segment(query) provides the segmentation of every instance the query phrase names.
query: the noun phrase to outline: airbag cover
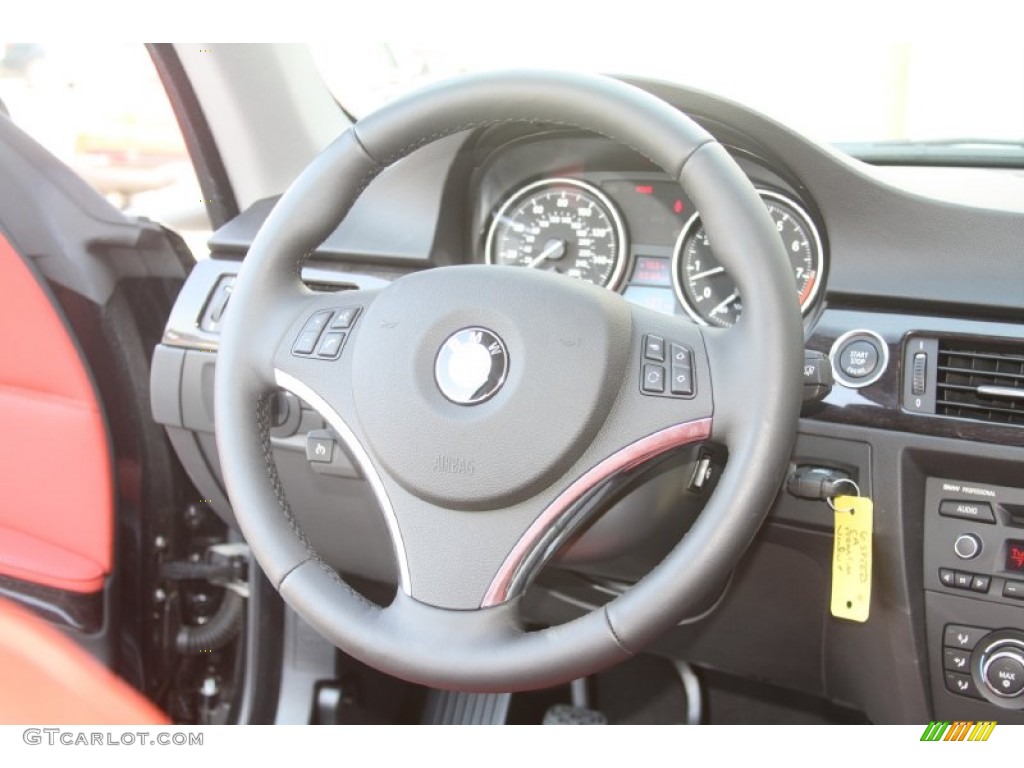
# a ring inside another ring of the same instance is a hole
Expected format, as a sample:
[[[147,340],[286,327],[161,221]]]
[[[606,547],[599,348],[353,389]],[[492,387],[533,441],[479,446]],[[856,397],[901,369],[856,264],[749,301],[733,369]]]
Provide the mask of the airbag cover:
[[[354,342],[353,393],[358,417],[373,454],[396,481],[416,496],[452,509],[477,510],[508,507],[546,488],[579,457],[601,426],[615,396],[629,352],[632,320],[627,303],[607,290],[558,275],[520,268],[476,265],[435,269],[407,276],[382,292],[369,308]],[[502,339],[507,350],[507,377],[498,391],[484,402],[462,405],[446,399],[435,379],[435,365],[442,346],[451,335],[464,328],[484,328]]]

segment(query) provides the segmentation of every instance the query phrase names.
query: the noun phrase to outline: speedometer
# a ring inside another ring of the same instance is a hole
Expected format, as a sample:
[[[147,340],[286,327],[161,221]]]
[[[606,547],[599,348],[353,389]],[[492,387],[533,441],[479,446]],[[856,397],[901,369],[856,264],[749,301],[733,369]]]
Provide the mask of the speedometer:
[[[712,246],[699,218],[696,214],[684,227],[677,242],[673,262],[673,284],[678,298],[689,315],[700,324],[726,327],[736,324],[742,312],[742,299],[735,283],[715,257]],[[823,262],[823,252],[818,232],[808,214],[790,198],[768,190],[758,190],[780,236],[792,266],[798,299],[803,313],[810,308],[818,292]]]
[[[585,182],[564,178],[551,178],[528,184],[512,195],[497,211],[488,233],[485,256],[488,263],[549,270],[613,289],[618,287],[626,271],[628,247],[622,219],[614,204],[600,189]]]

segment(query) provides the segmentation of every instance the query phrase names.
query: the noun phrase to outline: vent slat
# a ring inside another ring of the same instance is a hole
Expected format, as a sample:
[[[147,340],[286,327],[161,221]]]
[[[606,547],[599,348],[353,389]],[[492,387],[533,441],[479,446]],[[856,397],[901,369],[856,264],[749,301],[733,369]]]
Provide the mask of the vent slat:
[[[1001,362],[1014,362],[1020,364],[1024,364],[1024,354],[1016,354],[1010,353],[1006,354],[978,352],[972,351],[959,351],[940,349],[940,355],[970,357],[979,359],[1000,361]]]
[[[939,385],[939,389],[944,389],[964,391],[975,392],[977,391],[977,387],[972,385],[943,383]]]
[[[980,410],[1013,415],[1024,417],[1024,410],[991,405],[968,401],[960,401],[954,400],[940,399],[936,402],[941,405],[946,405],[959,408],[965,408],[975,410]]]
[[[967,376],[982,374],[996,378],[1003,378],[1016,380],[1024,382],[1024,373],[996,372],[980,371],[976,369],[938,365],[938,371]]]
[[[991,386],[1024,391],[1024,350],[1021,345],[1002,344],[997,342],[972,344],[958,341],[940,341],[937,370],[936,413],[950,417],[1024,426],[1024,402],[982,395],[977,391],[978,387]]]

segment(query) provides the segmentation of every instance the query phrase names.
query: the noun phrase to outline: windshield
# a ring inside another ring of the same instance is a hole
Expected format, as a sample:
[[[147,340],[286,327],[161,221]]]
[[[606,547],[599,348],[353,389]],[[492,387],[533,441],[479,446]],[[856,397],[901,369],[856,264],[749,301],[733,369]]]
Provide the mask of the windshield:
[[[698,35],[674,29],[662,39],[645,38],[642,44],[595,45],[584,35],[567,34],[557,41],[525,40],[516,35],[457,38],[434,42],[428,33],[418,41],[361,38],[312,47],[325,80],[341,104],[357,118],[396,96],[428,82],[463,72],[529,66],[651,77],[709,91],[753,108],[810,137],[851,151],[854,145],[879,142],[928,143],[933,154],[936,142],[955,145],[958,152],[991,151],[993,146],[1017,152],[1024,137],[1024,46],[977,37],[959,39],[953,52],[948,43],[863,44],[850,34],[850,40],[789,44],[774,34],[771,43],[760,47],[723,45],[719,35],[714,43],[702,43]]]

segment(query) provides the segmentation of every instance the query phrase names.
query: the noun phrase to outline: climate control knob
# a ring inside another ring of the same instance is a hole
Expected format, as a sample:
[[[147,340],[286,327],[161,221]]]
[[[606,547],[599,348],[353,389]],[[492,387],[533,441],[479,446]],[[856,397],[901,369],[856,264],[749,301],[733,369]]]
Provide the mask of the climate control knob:
[[[1013,630],[999,630],[988,635],[981,640],[972,657],[972,675],[976,685],[984,697],[993,703],[1006,708],[1015,709],[1024,709],[1024,633]]]
[[[1005,650],[997,650],[989,655],[982,670],[986,684],[991,691],[999,696],[1012,697],[1020,695],[1024,688],[1024,655],[1019,648],[1009,647]]]

